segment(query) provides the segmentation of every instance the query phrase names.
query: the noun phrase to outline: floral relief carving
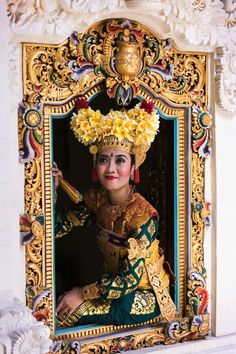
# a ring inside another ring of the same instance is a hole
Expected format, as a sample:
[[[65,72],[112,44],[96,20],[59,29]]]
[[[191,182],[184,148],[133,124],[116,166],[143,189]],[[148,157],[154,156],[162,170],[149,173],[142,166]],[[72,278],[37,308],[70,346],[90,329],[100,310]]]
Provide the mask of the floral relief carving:
[[[224,10],[227,12],[228,16],[227,20],[226,21],[226,25],[227,27],[231,27],[236,25],[236,4],[234,0],[225,0],[223,1],[224,5]]]
[[[126,15],[132,14],[133,8],[136,13],[139,8],[148,13],[150,12],[150,7],[143,8],[142,4],[149,2],[152,6],[152,15],[155,9],[155,16],[165,22],[168,26],[171,33],[178,35],[184,35],[185,40],[192,44],[201,45],[209,45],[218,48],[223,47],[219,50],[217,49],[218,59],[216,64],[217,102],[222,108],[232,112],[236,112],[236,76],[234,68],[236,44],[236,3],[232,0],[195,0],[189,1],[181,0],[177,2],[170,0],[148,0],[144,1],[122,0],[76,0],[72,1],[68,0],[39,0],[36,2],[32,0],[8,0],[8,13],[10,26],[12,31],[19,35],[27,35],[29,33],[33,33],[43,39],[44,34],[60,36],[67,36],[74,30],[92,23],[99,19],[103,16],[115,11],[125,11]],[[127,6],[134,4],[132,8]]]
[[[169,25],[171,33],[179,33],[183,34],[189,43],[196,44],[210,45],[216,47],[217,58],[216,67],[216,88],[217,104],[224,109],[232,112],[236,112],[236,48],[236,5],[234,0],[202,0],[186,1],[184,0],[176,2],[171,0],[147,0],[154,4],[158,4],[159,13],[163,21]]]
[[[223,46],[225,47],[220,47],[216,49],[217,58],[216,67],[216,75],[215,79],[216,81],[217,95],[216,99],[219,106],[231,112],[236,112],[236,46]]]
[[[200,44],[216,46],[224,44],[229,41],[229,37],[233,40],[233,33],[235,33],[235,28],[233,28],[235,24],[232,20],[232,14],[227,12],[223,2],[220,0],[206,0],[186,1],[184,0],[176,2],[171,0],[163,1],[165,0],[160,0],[162,9],[162,15],[166,23],[169,25],[172,32],[176,31],[184,34],[189,43],[196,44]]]
[[[215,46],[217,55],[216,70],[216,89],[217,103],[221,107],[231,112],[236,112],[236,6],[235,1],[229,0],[224,1],[218,0],[198,0],[189,2],[183,1],[174,2],[170,0],[166,1],[161,0],[162,6],[162,10],[164,17],[164,21],[169,25],[172,32],[176,31],[182,33],[189,42],[195,44],[201,44]]]
[[[36,354],[44,354],[48,352],[51,342],[49,338],[50,332],[49,328],[32,316],[31,311],[27,307],[23,305],[16,299],[13,299],[8,301],[4,300],[1,302],[0,309],[0,353],[2,348],[4,353],[22,354],[27,353]]]
[[[148,0],[144,1],[139,1],[135,8],[136,11],[142,3],[147,2],[152,3],[155,10],[155,16],[160,17],[168,24],[172,32],[178,32],[184,34],[189,43],[198,44],[223,45],[231,40],[236,40],[234,35],[236,31],[236,6],[232,0],[223,1],[219,0],[195,0],[189,1],[181,0],[177,2],[170,0]],[[121,9],[128,10],[127,5],[134,0],[77,0],[73,1],[67,0],[38,0],[36,3],[32,0],[8,0],[8,12],[10,25],[13,31],[20,33],[27,33],[27,30],[34,29],[36,34],[53,33],[60,35],[68,35],[68,29],[71,33],[81,22],[90,23],[95,21],[98,13],[107,13]]]
[[[22,86],[22,78],[21,65],[20,67],[19,62],[21,55],[21,49],[20,44],[11,43],[10,42],[8,46],[9,70],[9,78],[11,94],[10,97],[11,103],[10,108],[11,106],[11,112],[15,117],[15,111],[21,96],[22,96],[22,93],[20,89]]]
[[[101,12],[107,13],[114,10],[124,7],[124,0],[77,0],[73,1],[69,0],[39,0],[35,2],[34,0],[8,0],[8,13],[10,25],[14,33],[21,34],[33,33],[36,35],[52,34],[60,36],[67,36],[77,27],[82,24],[89,24],[97,19],[101,14]]]

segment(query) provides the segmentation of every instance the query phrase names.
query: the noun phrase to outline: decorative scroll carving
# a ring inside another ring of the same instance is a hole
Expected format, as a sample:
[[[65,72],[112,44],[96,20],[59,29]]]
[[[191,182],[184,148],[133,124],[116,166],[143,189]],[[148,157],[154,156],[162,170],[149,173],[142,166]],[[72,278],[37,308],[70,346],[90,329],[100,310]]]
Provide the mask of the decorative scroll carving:
[[[190,119],[192,150],[188,152],[191,156],[190,168],[191,182],[190,200],[192,207],[191,211],[189,249],[190,247],[189,262],[191,271],[188,276],[186,318],[168,324],[168,332],[156,320],[153,331],[145,330],[140,334],[136,333],[124,338],[116,337],[108,340],[81,345],[81,352],[95,351],[99,353],[109,352],[123,348],[137,349],[141,347],[174,342],[206,335],[208,326],[208,319],[200,301],[202,296],[207,294],[206,287],[204,261],[204,229],[208,215],[208,205],[204,199],[204,160],[210,153],[210,136],[211,116],[208,111],[207,72],[207,55],[203,53],[181,52],[174,47],[170,39],[160,39],[144,26],[133,21],[120,19],[111,19],[95,24],[82,34],[74,33],[60,45],[28,44],[23,45],[23,56],[25,65],[23,74],[25,100],[20,105],[18,113],[19,117],[19,138],[20,160],[25,163],[25,215],[21,217],[22,240],[26,247],[26,258],[27,300],[36,318],[45,321],[49,326],[53,326],[52,287],[52,232],[50,142],[50,118],[52,114],[62,115],[72,110],[77,96],[83,96],[88,99],[100,91],[107,90],[108,96],[116,98],[119,103],[126,104],[134,97],[151,98],[163,115],[170,116],[179,120],[179,159],[181,166],[179,173],[179,193],[181,206],[179,210],[180,236],[179,246],[182,257],[180,261],[181,275],[181,301],[180,308],[182,317],[184,298],[184,256],[185,212],[186,208],[184,180],[186,174],[184,160],[186,154],[184,142],[187,123]],[[78,352],[80,346],[77,339],[82,336],[81,332],[74,332],[69,334],[56,336],[51,352]],[[114,325],[83,331],[84,336],[98,335],[121,329],[129,329],[124,326],[114,329]],[[42,167],[44,172],[44,190],[42,190]],[[42,135],[44,139],[44,155],[42,155]],[[128,48],[126,43],[135,43]]]
[[[132,0],[123,1],[119,0],[108,1],[100,0],[95,3],[91,0],[85,2],[80,0],[75,1],[65,0],[62,1],[50,0],[45,1],[41,0],[35,4],[33,0],[23,1],[19,1],[15,4],[8,0],[8,8],[9,20],[13,31],[20,33],[27,33],[31,32],[42,35],[46,33],[50,34],[55,33],[66,36],[73,31],[72,24],[77,27],[82,23],[87,23],[96,21],[98,12],[116,11],[122,9],[128,10],[126,5],[132,4]],[[139,1],[140,5],[150,2],[152,5],[152,14],[155,9],[155,14],[168,24],[172,32],[179,32],[184,34],[189,43],[198,44],[202,43],[204,44],[219,45],[228,41],[229,37],[233,38],[234,28],[236,24],[235,17],[235,5],[233,1],[213,1],[205,0],[193,2],[180,1],[176,2],[169,0],[147,0],[143,1]],[[151,12],[148,6],[145,12]],[[91,19],[87,18],[89,13]]]
[[[132,350],[136,350],[148,347],[152,347],[161,344],[174,344],[180,341],[187,340],[191,340],[204,337],[208,334],[209,326],[209,314],[202,314],[186,318],[169,323],[166,328],[157,325],[155,328],[144,331],[143,333],[137,332],[123,336],[118,336],[100,341],[96,339],[96,342],[86,343],[81,343],[75,340],[67,341],[57,341],[52,344],[50,354],[58,354],[61,352],[78,354],[97,353],[95,354],[114,353],[118,353]]]
[[[214,1],[203,0],[190,3],[183,0],[182,1],[174,2],[170,0],[166,1],[162,0],[162,10],[164,14],[165,20],[169,25],[172,31],[177,31],[184,34],[190,43],[199,44],[204,44],[217,45],[228,40],[229,33],[231,30],[227,25],[229,17],[229,14],[225,11],[223,1],[220,0]]]
[[[202,187],[202,181],[204,174],[204,161],[201,157],[200,159],[197,154],[193,152],[192,155],[192,172],[193,176],[192,187],[192,221],[191,225],[192,233],[191,231],[192,236],[191,241],[191,255],[192,259],[191,261],[192,267],[196,269],[200,272],[203,272],[204,254],[203,245],[203,241],[205,221],[201,214],[196,207],[196,204],[201,204],[204,200],[204,191]]]
[[[211,127],[212,121],[212,117],[210,113],[208,112],[201,112],[198,107],[194,106],[193,105],[192,112],[192,117],[193,121],[192,130],[192,136],[193,142],[192,140],[193,151],[199,153],[197,154],[201,157],[206,157],[210,155],[211,150],[209,146],[209,128]]]
[[[140,85],[148,86],[157,94],[161,92],[167,98],[178,103],[189,104],[193,99],[202,94],[204,95],[204,85],[201,81],[202,75],[202,65],[204,65],[204,56],[194,56],[186,58],[185,54],[177,54],[171,48],[173,42],[169,39],[160,41],[143,26],[134,24],[127,20],[114,20],[103,27],[99,24],[88,29],[82,37],[74,33],[73,40],[75,46],[73,52],[74,60],[70,60],[69,65],[73,71],[73,79],[78,80],[86,77],[87,71],[91,80],[94,72],[102,73],[106,82],[107,92],[110,97],[116,97],[119,103],[123,105],[129,104],[130,100],[137,94]],[[186,94],[191,92],[187,98]],[[102,80],[102,76],[98,77]]]
[[[203,73],[206,68],[206,54],[185,54],[179,53],[173,48],[171,39],[160,40],[143,26],[132,21],[120,19],[96,24],[91,27],[83,34],[74,33],[60,46],[50,46],[37,45],[24,47],[24,56],[27,60],[27,78],[24,89],[29,101],[36,102],[36,100],[41,102],[62,100],[76,94],[82,94],[87,91],[89,87],[102,83],[106,85],[108,96],[117,98],[118,102],[124,105],[129,103],[138,93],[139,87],[145,87],[152,91],[154,95],[161,94],[169,101],[178,104],[196,105],[199,113],[207,106],[206,98],[206,85]],[[126,43],[130,44],[127,62],[127,52]]]
[[[207,335],[208,334],[209,326],[209,317],[208,313],[203,315],[195,316],[191,318],[192,317],[184,318],[183,320],[177,321],[170,323],[167,329],[168,333],[168,336],[173,340],[182,340],[180,341],[187,340],[191,340],[203,337]]]
[[[54,34],[66,36],[73,31],[74,27],[79,27],[80,23],[85,23],[88,25],[92,21],[96,21],[99,12],[106,14],[114,10],[125,7],[125,3],[124,0],[98,0],[95,2],[92,0],[85,1],[81,0],[72,1],[68,0],[40,0],[36,2],[32,0],[12,2],[11,0],[8,0],[8,14],[12,30],[15,32],[20,34],[25,33],[34,33],[34,35]]]
[[[195,270],[192,270],[188,272],[188,278],[187,285],[188,289],[187,293],[188,301],[187,309],[188,313],[192,316],[202,314],[206,312],[208,303],[208,294],[206,288],[206,286],[205,271],[200,273]]]
[[[217,104],[223,108],[231,112],[236,112],[236,68],[236,38],[236,6],[233,0],[223,1],[219,0],[215,1],[209,1],[207,0],[191,2],[180,1],[176,2],[170,0],[166,1],[148,0],[153,3],[158,3],[158,8],[162,18],[169,26],[172,33],[178,32],[183,34],[190,44],[199,44],[215,46],[217,55],[216,70]]]
[[[217,102],[219,106],[231,112],[236,112],[236,45],[225,45],[227,46],[217,48],[216,51],[217,56],[216,67],[216,75],[215,80],[216,78],[217,96]]]
[[[50,326],[50,324],[52,316],[52,294],[51,290],[46,288],[34,286],[30,286],[26,288],[26,293],[28,302],[28,306],[32,309],[32,313],[35,318],[39,321],[42,321]]]
[[[218,58],[221,62],[217,67],[216,81],[217,85],[217,102],[219,106],[231,112],[235,112],[235,86],[236,76],[234,67],[235,57],[236,6],[233,0],[224,1],[220,0],[214,1],[205,0],[192,2],[187,2],[183,0],[177,2],[160,0],[144,0],[135,5],[134,11],[139,10],[139,6],[144,16],[155,13],[156,18],[165,22],[169,27],[169,32],[175,34],[183,34],[186,40],[191,44],[199,44],[215,46],[219,56]],[[14,4],[8,0],[8,10],[9,20],[12,31],[21,34],[25,34],[32,33],[37,34],[43,39],[44,33],[53,34],[65,37],[77,27],[87,25],[97,20],[99,15],[106,14],[113,11],[125,10],[127,17],[132,11],[127,6],[132,5],[132,0],[128,1],[121,0],[105,1],[76,1],[63,0],[59,2],[55,0],[39,1],[35,4],[34,0],[22,1],[18,1]],[[217,47],[225,47],[220,55]],[[148,2],[153,6],[147,6]],[[16,81],[12,79],[12,84]],[[229,51],[229,46],[232,47]]]
[[[13,353],[17,354],[24,353],[35,353],[44,354],[48,352],[51,342],[49,338],[50,332],[48,326],[43,325],[43,322],[39,322],[31,315],[31,311],[16,300],[12,301],[7,302],[1,301],[0,310],[0,347],[5,348],[4,353]]]

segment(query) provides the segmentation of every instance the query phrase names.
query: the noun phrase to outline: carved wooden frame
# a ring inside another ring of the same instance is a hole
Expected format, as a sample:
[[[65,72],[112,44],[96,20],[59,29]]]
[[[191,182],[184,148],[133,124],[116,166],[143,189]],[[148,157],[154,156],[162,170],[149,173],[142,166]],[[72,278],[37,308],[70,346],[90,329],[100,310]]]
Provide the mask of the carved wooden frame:
[[[204,159],[210,154],[209,141],[209,128],[211,124],[211,116],[208,112],[208,55],[204,53],[181,52],[172,45],[171,39],[161,39],[144,26],[136,22],[125,19],[110,19],[94,24],[83,34],[74,33],[60,45],[52,45],[29,43],[23,43],[23,70],[24,98],[18,110],[19,123],[20,159],[25,165],[25,214],[21,218],[21,227],[22,243],[26,245],[26,287],[27,303],[37,319],[46,321],[51,330],[51,335],[55,342],[51,349],[53,353],[74,351],[84,353],[92,352],[101,353],[117,352],[151,346],[163,343],[175,343],[181,340],[188,340],[206,336],[209,329],[209,316],[207,309],[206,273],[204,266],[204,226],[208,222],[209,208],[204,199]],[[180,298],[179,311],[175,320],[170,323],[155,321],[140,329],[124,327],[103,326],[90,330],[77,330],[62,334],[54,334],[55,310],[53,286],[52,191],[50,140],[50,120],[53,115],[63,115],[73,109],[75,101],[78,97],[82,96],[88,99],[105,88],[109,96],[125,104],[134,97],[153,99],[157,109],[164,115],[178,120],[179,132],[179,150],[178,169],[179,177],[178,192],[179,214],[178,224],[179,236],[179,292]],[[119,68],[111,64],[111,58],[116,59],[116,40],[118,36],[134,38],[139,47],[139,57],[143,67],[137,75],[119,75]],[[109,333],[109,337],[98,340],[96,336]],[[185,165],[188,154],[189,166]],[[91,338],[84,343],[83,338]],[[126,331],[121,334],[117,332]]]

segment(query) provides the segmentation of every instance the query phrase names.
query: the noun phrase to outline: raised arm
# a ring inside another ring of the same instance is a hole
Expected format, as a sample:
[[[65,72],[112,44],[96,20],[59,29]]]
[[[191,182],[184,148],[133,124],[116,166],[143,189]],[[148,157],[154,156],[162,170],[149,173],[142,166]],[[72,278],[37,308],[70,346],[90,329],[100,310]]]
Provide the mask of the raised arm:
[[[54,182],[55,194],[57,194],[58,187],[60,186],[66,193],[75,204],[76,204],[80,203],[83,199],[83,198],[82,194],[67,181],[63,178],[63,174],[61,170],[58,167],[57,163],[53,161],[52,174],[54,178]],[[58,197],[55,197],[55,202],[57,198]]]
[[[54,201],[56,205],[57,197],[57,190],[59,186],[63,189],[70,198],[74,204],[73,206],[64,210],[58,213],[56,209],[55,218],[55,233],[57,239],[63,236],[68,234],[74,227],[80,226],[84,226],[90,224],[95,218],[93,213],[88,209],[83,201],[83,195],[78,191],[67,181],[63,177],[62,171],[58,167],[56,162],[53,162],[52,175],[54,176],[55,196]]]
[[[67,194],[74,203],[76,204],[80,203],[83,199],[83,195],[77,190],[67,181],[62,177],[60,177],[59,180],[59,184],[62,188]]]

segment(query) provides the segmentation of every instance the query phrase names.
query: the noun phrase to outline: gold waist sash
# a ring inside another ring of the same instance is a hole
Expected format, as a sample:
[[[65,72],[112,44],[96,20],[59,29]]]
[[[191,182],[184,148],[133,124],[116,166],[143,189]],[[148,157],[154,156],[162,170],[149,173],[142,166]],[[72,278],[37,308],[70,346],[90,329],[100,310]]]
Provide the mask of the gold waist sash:
[[[128,254],[129,259],[143,257],[145,261],[144,262],[145,267],[137,289],[150,289],[152,288],[155,294],[157,302],[159,306],[161,314],[166,321],[171,321],[174,319],[176,311],[176,307],[168,292],[169,282],[169,275],[163,267],[164,259],[164,255],[160,255],[158,251],[159,249],[159,241],[155,240],[147,250],[142,241],[132,238],[127,240],[132,248],[122,247],[112,244],[106,240],[99,239],[98,243],[105,259],[105,270],[109,273],[116,274],[119,270],[120,261],[122,257]],[[135,247],[135,254],[131,256],[130,252],[133,252],[132,247]]]
[[[131,248],[129,252],[129,259],[141,257],[145,258],[145,269],[139,284],[139,288],[145,289],[152,288],[155,294],[157,302],[159,306],[161,314],[166,321],[171,322],[175,317],[176,311],[176,307],[168,291],[169,283],[169,276],[166,272],[163,267],[164,259],[164,255],[160,255],[158,251],[159,247],[159,241],[155,240],[152,244],[150,248],[146,249],[142,241],[134,239],[129,239],[129,241]]]

